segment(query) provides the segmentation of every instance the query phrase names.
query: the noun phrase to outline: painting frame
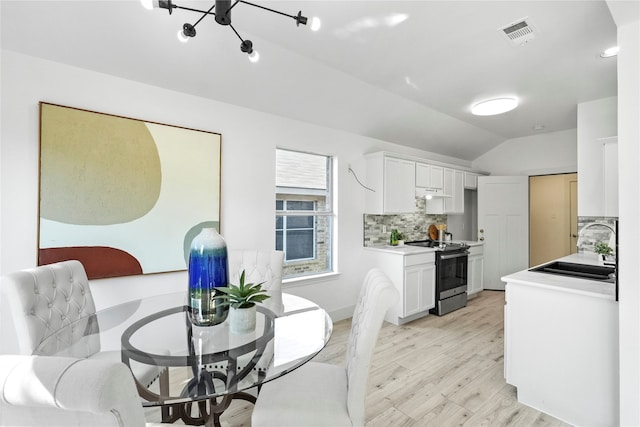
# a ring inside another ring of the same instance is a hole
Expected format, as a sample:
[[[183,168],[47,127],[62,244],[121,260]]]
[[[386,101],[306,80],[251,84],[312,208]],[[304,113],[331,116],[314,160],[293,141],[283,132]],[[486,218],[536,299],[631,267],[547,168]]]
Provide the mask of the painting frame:
[[[90,279],[161,273],[186,270],[189,243],[204,227],[213,227],[220,231],[222,147],[222,137],[220,133],[189,128],[67,106],[41,101],[39,105],[39,184],[37,266],[72,259],[81,261]]]

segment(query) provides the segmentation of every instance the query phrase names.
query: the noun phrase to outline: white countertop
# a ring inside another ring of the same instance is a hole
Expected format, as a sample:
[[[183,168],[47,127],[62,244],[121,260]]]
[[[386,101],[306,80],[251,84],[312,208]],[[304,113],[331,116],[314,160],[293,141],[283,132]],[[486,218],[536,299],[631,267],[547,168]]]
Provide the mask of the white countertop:
[[[375,246],[365,247],[366,250],[385,252],[404,255],[422,253],[435,252],[437,249],[423,247],[406,245],[402,246],[397,246],[385,245],[383,246]]]
[[[523,270],[516,273],[502,277],[501,280],[508,283],[535,286],[560,291],[564,291],[599,298],[615,300],[615,284],[611,283],[579,278]],[[582,254],[574,254],[560,258],[556,261],[572,262],[581,264],[598,265],[603,265],[601,258],[597,255],[592,253],[584,253]]]
[[[428,248],[416,246],[406,245],[403,246],[393,246],[389,245],[373,246],[366,247],[364,249],[405,255],[410,254],[424,253],[429,252],[433,252],[437,250],[433,248]],[[452,243],[464,243],[470,246],[475,246],[484,245],[484,242],[478,241],[467,241],[453,240]]]

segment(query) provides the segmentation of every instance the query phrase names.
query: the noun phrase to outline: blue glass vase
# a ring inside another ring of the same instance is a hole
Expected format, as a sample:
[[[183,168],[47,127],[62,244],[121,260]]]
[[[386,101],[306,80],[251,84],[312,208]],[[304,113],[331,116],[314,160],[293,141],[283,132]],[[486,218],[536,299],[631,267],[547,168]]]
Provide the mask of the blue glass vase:
[[[190,319],[193,324],[199,326],[211,326],[224,322],[228,313],[228,305],[224,304],[224,300],[214,298],[216,294],[216,288],[228,286],[228,260],[226,242],[214,228],[204,228],[192,241],[190,248],[188,273],[189,279],[189,293],[188,306]]]

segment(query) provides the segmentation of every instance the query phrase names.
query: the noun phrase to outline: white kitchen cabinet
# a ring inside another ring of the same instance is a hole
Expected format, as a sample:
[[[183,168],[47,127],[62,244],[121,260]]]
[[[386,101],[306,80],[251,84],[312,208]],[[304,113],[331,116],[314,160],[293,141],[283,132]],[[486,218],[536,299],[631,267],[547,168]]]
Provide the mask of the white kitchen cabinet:
[[[468,280],[467,293],[470,296],[475,294],[483,290],[483,262],[484,258],[483,255],[484,245],[478,245],[469,247],[469,249],[467,279]]]
[[[611,290],[599,291],[606,288],[599,282],[572,278],[562,279],[552,275],[523,271],[506,276],[504,339],[505,382],[516,387],[518,401],[573,425],[584,426],[619,426],[619,384],[618,305]]]
[[[617,159],[617,96],[578,104],[577,129],[578,216],[604,217],[618,216]]]
[[[427,163],[416,162],[416,187],[420,187],[434,189],[443,189],[443,174],[444,168],[441,166],[426,164]]]
[[[464,171],[464,188],[469,189],[477,189],[477,182],[478,174],[476,173]]]
[[[447,208],[451,207],[451,202],[446,202],[452,198],[452,194],[454,185],[454,170],[450,168],[443,168],[443,197],[434,198],[426,201],[426,213],[435,215],[448,213]]]
[[[435,307],[435,264],[430,264],[419,264],[414,266],[406,267],[404,273],[404,304],[402,316],[404,318],[423,312],[427,312],[430,309]],[[406,256],[405,262],[409,260],[412,256]]]
[[[579,171],[578,178],[579,182],[578,189],[578,210],[580,216],[595,216],[618,217],[618,146],[617,137],[610,137],[600,138],[592,143],[593,157],[590,161],[591,166],[587,168],[588,174],[583,178]],[[583,160],[588,156],[582,155]]]
[[[379,250],[372,248],[367,249],[367,264],[371,267],[380,268],[389,277],[400,294],[401,298],[395,305],[388,310],[384,320],[399,325],[424,316],[428,314],[428,310],[435,307],[435,252],[433,251],[411,254],[404,254],[401,249],[395,250]]]
[[[367,185],[376,191],[375,192],[367,191],[366,198],[366,213],[373,214],[384,214],[411,213],[415,211],[415,178],[416,170],[414,161],[398,158],[381,153],[375,153],[367,157]]]
[[[438,198],[434,198],[426,201],[426,214],[459,214],[464,213],[464,172],[462,171],[449,168],[444,168],[443,173],[443,195],[446,197]]]
[[[445,198],[445,214],[459,214],[464,213],[464,175],[463,171],[449,169],[445,169],[445,185],[444,192],[451,197]]]
[[[618,217],[618,141],[616,136],[602,141],[603,147],[603,194],[604,216],[609,217]]]

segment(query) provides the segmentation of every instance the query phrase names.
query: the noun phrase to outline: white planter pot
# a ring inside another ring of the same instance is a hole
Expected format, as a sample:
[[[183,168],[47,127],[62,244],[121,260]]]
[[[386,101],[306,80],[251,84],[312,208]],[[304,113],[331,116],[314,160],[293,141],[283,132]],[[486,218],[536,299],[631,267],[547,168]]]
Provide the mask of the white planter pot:
[[[235,333],[238,334],[251,332],[255,330],[256,322],[256,306],[254,305],[249,308],[230,308],[229,316],[230,328],[231,333]]]

